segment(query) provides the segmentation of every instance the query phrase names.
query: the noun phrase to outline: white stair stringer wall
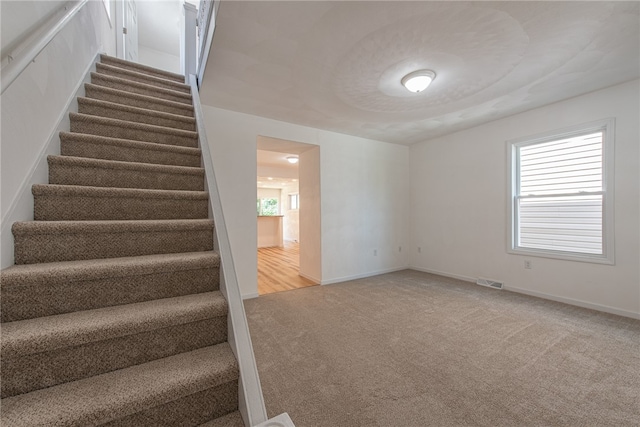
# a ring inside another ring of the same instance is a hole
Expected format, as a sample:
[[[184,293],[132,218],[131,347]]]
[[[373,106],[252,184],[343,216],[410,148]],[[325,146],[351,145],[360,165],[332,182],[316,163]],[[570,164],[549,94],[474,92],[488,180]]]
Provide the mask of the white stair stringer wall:
[[[240,370],[239,389],[239,409],[247,426],[253,426],[267,421],[266,410],[244,308],[238,285],[235,267],[225,223],[224,215],[205,129],[203,115],[197,88],[196,75],[190,75],[189,80],[192,90],[193,101],[200,149],[202,150],[202,160],[206,178],[205,183],[206,189],[209,193],[210,209],[215,224],[214,233],[214,250],[220,254],[220,289],[227,301],[229,306],[228,319],[228,340],[238,362]]]

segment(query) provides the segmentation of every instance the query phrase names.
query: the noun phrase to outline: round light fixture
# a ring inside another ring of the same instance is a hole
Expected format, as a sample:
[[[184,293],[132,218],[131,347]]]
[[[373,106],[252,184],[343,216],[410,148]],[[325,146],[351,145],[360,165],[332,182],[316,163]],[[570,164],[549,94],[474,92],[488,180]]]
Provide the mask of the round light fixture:
[[[287,156],[286,159],[289,163],[294,164],[298,163],[299,159],[298,156]]]
[[[404,87],[411,92],[418,93],[426,89],[431,83],[435,79],[436,73],[430,70],[419,70],[408,74],[402,78],[401,82]]]

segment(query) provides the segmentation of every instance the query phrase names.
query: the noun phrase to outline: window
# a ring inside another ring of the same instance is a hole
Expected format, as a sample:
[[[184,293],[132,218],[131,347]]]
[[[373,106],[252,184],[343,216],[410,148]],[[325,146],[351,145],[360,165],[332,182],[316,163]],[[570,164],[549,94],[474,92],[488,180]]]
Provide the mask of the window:
[[[289,209],[292,210],[298,210],[299,208],[299,194],[289,194]]]
[[[543,256],[554,258],[613,264],[613,159],[614,127],[613,118],[560,132],[509,142],[511,183],[510,188],[510,243],[508,249],[509,253]]]
[[[274,216],[279,215],[278,198],[261,198],[263,199],[257,198],[257,212],[259,216]]]

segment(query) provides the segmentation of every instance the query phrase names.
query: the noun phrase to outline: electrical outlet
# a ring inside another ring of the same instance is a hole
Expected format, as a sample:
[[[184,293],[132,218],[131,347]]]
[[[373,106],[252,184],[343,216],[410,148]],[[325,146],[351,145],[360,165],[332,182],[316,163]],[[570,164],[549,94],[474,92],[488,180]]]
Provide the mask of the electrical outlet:
[[[373,251],[373,255],[376,256],[377,256],[377,249],[374,249]]]
[[[421,247],[418,247],[417,250],[418,253],[421,253]]]
[[[532,264],[530,260],[524,260],[524,268],[526,269],[530,269],[532,268]]]

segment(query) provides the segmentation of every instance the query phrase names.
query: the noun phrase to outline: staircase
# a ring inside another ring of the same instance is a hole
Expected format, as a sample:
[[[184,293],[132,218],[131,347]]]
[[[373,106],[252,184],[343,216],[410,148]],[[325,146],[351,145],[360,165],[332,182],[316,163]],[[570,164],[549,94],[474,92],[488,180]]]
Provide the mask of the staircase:
[[[189,85],[182,84],[184,77],[103,55],[85,89],[86,97],[78,98],[78,113],[70,113],[70,132],[61,132],[61,156],[49,156],[49,184],[33,186],[35,221],[14,223],[15,265],[1,271],[1,398],[1,426],[8,426],[245,426],[238,411],[238,364],[227,341],[227,304],[219,289],[219,255],[213,251],[213,222],[210,216]]]

